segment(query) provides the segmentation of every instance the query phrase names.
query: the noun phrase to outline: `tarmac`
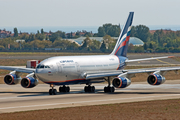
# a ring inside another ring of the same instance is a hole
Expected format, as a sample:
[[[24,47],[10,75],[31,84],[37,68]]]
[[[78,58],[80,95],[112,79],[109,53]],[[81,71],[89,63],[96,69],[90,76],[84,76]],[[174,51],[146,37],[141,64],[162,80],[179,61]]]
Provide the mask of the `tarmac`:
[[[22,88],[19,84],[17,85],[12,85],[0,84],[0,113],[5,113],[21,111],[38,110],[43,109],[47,109],[62,108],[79,106],[96,105],[109,104],[120,103],[135,102],[144,101],[159,100],[176,99],[180,99],[180,80],[168,80],[165,82],[166,83],[159,86],[152,86],[150,85],[146,82],[140,82],[132,83],[129,87],[122,89],[116,89],[114,93],[104,93],[103,89],[106,84],[92,84],[94,85],[96,89],[95,93],[85,93],[84,90],[84,86],[86,85],[74,85],[70,86],[71,90],[70,93],[59,93],[56,95],[49,95],[48,92],[50,87],[46,84],[40,84],[36,87],[27,89],[28,88]],[[58,86],[54,87],[58,90]]]
[[[0,84],[0,113],[4,113],[20,111],[36,110],[45,109],[63,108],[68,107],[82,106],[93,105],[112,104],[116,103],[137,102],[142,101],[159,100],[176,99],[180,99],[180,80],[167,80],[164,84],[157,86],[151,86],[146,82],[142,82],[132,83],[129,87],[122,89],[116,89],[114,93],[104,93],[103,89],[106,84],[93,84],[96,89],[95,93],[84,93],[84,85],[70,85],[71,90],[70,93],[58,93],[58,95],[49,95],[48,92],[50,88],[48,84],[40,84],[33,88],[24,88],[19,85],[12,85]],[[127,65],[129,66],[153,66],[166,65],[180,65],[180,62],[173,59],[160,59],[162,60],[156,60],[146,61],[134,62]],[[34,56],[30,57],[18,56],[10,56],[1,57],[0,55],[0,59],[45,59],[51,56]],[[153,57],[166,56],[165,54],[159,55],[143,55],[140,54],[136,55],[129,55],[128,58],[131,59],[136,59]],[[54,87],[59,91],[58,90],[58,86]]]

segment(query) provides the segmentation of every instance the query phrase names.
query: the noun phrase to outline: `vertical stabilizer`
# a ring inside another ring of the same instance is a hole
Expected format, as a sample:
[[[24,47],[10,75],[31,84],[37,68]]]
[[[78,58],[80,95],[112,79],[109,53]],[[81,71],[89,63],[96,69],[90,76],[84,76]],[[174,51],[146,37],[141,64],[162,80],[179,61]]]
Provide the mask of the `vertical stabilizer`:
[[[114,49],[112,53],[110,53],[118,56],[122,56],[126,57],[128,47],[130,35],[131,29],[131,27],[133,19],[134,12],[130,12],[127,20],[122,31],[121,32],[116,44]]]

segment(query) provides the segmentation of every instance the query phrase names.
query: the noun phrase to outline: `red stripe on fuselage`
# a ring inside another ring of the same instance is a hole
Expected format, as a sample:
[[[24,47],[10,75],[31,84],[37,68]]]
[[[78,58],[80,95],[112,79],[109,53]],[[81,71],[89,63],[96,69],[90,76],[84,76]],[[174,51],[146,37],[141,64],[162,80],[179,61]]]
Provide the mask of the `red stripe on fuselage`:
[[[126,45],[126,44],[129,40],[130,36],[127,36],[125,41],[123,41],[116,51],[115,54],[118,52],[120,48]]]

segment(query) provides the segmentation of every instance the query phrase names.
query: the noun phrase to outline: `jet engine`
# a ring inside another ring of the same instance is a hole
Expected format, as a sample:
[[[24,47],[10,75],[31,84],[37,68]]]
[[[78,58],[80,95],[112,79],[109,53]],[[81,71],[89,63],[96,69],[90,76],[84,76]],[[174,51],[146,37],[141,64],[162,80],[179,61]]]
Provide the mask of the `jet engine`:
[[[38,80],[33,77],[26,77],[22,79],[21,82],[21,86],[25,88],[31,88],[35,87],[38,83]]]
[[[4,77],[4,82],[9,85],[14,85],[19,83],[21,79],[21,77],[16,74],[15,75],[16,71],[14,71],[8,74]]]
[[[130,85],[131,84],[131,80],[127,79],[129,78],[123,77],[115,77],[112,82],[113,86],[117,88],[124,88]]]
[[[152,74],[148,76],[147,81],[150,85],[159,85],[165,82],[165,77],[161,76],[163,75],[157,74]]]
[[[35,77],[34,73],[30,73],[32,74],[28,74],[26,77],[21,80],[21,86],[25,88],[31,88],[35,87],[38,83],[38,81],[39,80],[35,79]]]

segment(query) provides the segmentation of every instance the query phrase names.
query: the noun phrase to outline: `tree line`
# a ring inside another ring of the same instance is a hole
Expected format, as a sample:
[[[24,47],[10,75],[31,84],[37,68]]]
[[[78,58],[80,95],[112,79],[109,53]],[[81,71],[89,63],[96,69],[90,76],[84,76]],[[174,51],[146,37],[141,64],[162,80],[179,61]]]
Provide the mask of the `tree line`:
[[[32,34],[24,33],[18,33],[18,29],[14,27],[14,36],[9,36],[0,40],[0,50],[43,50],[46,48],[59,48],[64,51],[69,50],[77,51],[77,52],[81,51],[94,52],[94,51],[99,52],[111,52],[113,49],[115,45],[117,40],[116,40],[111,37],[118,37],[121,31],[120,27],[119,25],[105,24],[98,28],[98,33],[91,34],[93,33],[91,32],[83,31],[83,36],[87,36],[86,37],[83,41],[81,46],[71,41],[65,39],[70,38],[77,38],[81,36],[81,31],[77,31],[74,36],[73,33],[66,34],[65,32],[61,31],[52,32],[46,33],[42,28],[39,32],[39,29],[36,34],[30,33]],[[144,25],[139,25],[135,26],[132,26],[131,33],[131,37],[136,37],[140,39],[144,42],[144,46],[134,46],[131,44],[129,45],[128,52],[133,52],[131,53],[138,52],[180,52],[180,31],[164,30],[160,30],[150,31],[148,27]],[[88,38],[93,36],[96,37],[103,37],[103,41],[102,42]],[[22,40],[26,41],[22,41],[14,42],[18,39]]]
[[[168,30],[163,30],[163,29],[152,31],[150,32],[149,28],[147,26],[143,25],[139,25],[137,26],[133,26],[131,32],[131,36],[134,37],[140,38],[144,43],[144,46],[142,47],[136,48],[138,47],[133,47],[131,44],[130,47],[129,51],[134,52],[132,51],[143,52],[180,52],[180,30],[176,31]]]

